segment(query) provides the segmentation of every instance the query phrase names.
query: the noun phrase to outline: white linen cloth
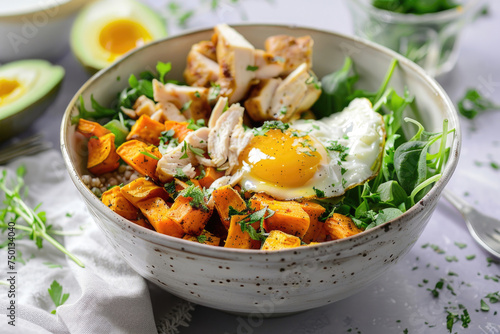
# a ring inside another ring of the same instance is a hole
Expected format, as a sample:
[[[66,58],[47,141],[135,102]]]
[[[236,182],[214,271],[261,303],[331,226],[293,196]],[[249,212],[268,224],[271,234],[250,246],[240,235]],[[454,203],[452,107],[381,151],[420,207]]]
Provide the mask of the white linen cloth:
[[[157,325],[160,333],[177,333],[179,325],[187,326],[193,306],[153,286],[148,287],[147,281],[133,271],[109,244],[102,233],[89,214],[76,188],[70,179],[59,152],[52,150],[34,156],[21,158],[0,169],[7,169],[9,175],[15,178],[15,170],[22,164],[26,166],[25,181],[28,187],[28,193],[25,200],[32,208],[42,201],[41,210],[46,211],[48,225],[52,224],[54,229],[66,232],[75,231],[78,235],[57,237],[55,238],[84,263],[85,268],[81,268],[68,257],[45,240],[41,249],[37,248],[34,242],[26,237],[15,241],[16,253],[16,316],[15,327],[8,324],[9,319],[6,315],[8,303],[8,286],[0,284],[0,333],[131,333],[158,333]],[[56,308],[47,290],[55,279],[63,288],[63,293],[69,293],[69,298],[63,305]],[[7,280],[7,247],[0,250],[0,281]],[[150,288],[156,295],[152,298],[163,312],[156,317],[162,318],[156,325],[150,293]],[[7,232],[0,234],[0,242],[6,241]],[[0,190],[1,201],[6,195]],[[50,314],[55,308],[56,314]]]

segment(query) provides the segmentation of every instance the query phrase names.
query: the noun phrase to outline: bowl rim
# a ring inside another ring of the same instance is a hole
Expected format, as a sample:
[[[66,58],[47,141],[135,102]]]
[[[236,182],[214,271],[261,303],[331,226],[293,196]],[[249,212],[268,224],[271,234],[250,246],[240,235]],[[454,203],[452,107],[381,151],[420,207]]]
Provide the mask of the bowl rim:
[[[474,13],[473,10],[483,4],[484,0],[470,0],[465,3],[453,8],[433,13],[419,14],[407,13],[409,14],[394,12],[374,7],[370,4],[366,4],[364,0],[346,0],[351,5],[357,5],[364,8],[367,11],[375,16],[383,22],[409,24],[420,24],[424,23],[433,24],[438,24],[444,22],[456,20],[460,18]]]
[[[49,15],[50,18],[56,18],[72,14],[88,3],[94,2],[96,0],[68,0],[61,3],[57,0],[53,0],[45,5],[41,4],[36,5],[23,10],[19,10],[15,12],[7,13],[0,13],[0,19],[5,22],[14,21],[21,21],[25,17],[29,15],[34,15],[40,12],[50,12],[56,9],[58,10],[53,15]]]
[[[230,25],[235,28],[242,27],[268,27],[306,30],[319,33],[324,33],[359,43],[375,51],[397,59],[399,63],[405,65],[433,89],[443,100],[445,108],[450,111],[448,119],[453,121],[456,125],[448,160],[441,177],[424,197],[400,216],[394,219],[350,237],[321,243],[314,246],[295,248],[272,251],[267,251],[251,249],[239,249],[211,246],[165,235],[138,225],[120,216],[111,210],[98,199],[84,183],[72,163],[66,144],[66,138],[68,129],[65,125],[70,123],[71,113],[76,106],[80,95],[98,79],[119,66],[125,60],[157,44],[195,34],[212,31],[213,27],[189,30],[183,33],[157,40],[129,52],[106,68],[99,71],[83,84],[70,101],[64,113],[61,124],[60,139],[60,147],[64,161],[71,179],[86,201],[92,202],[100,209],[100,213],[104,215],[115,224],[123,224],[122,229],[130,230],[138,237],[143,239],[149,243],[201,256],[230,259],[235,256],[249,257],[256,261],[264,261],[278,260],[287,254],[291,254],[298,259],[302,257],[310,257],[311,254],[336,245],[350,245],[370,235],[378,237],[377,233],[385,231],[422,211],[428,201],[440,194],[451,177],[458,163],[462,139],[460,124],[457,111],[450,98],[440,84],[415,63],[399,54],[383,46],[362,38],[322,29],[300,25],[253,23],[244,23]]]

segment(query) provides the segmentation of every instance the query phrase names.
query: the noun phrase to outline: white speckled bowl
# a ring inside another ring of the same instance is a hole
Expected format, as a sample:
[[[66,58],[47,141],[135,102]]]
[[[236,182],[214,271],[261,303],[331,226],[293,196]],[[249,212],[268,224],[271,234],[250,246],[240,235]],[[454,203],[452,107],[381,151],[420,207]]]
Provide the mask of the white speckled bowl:
[[[272,252],[228,249],[204,245],[160,234],[135,225],[110,210],[82,183],[81,175],[85,173],[86,145],[76,139],[74,126],[70,125],[70,116],[76,114],[77,97],[82,95],[87,102],[92,93],[98,102],[109,103],[115,98],[117,92],[124,88],[131,73],[137,74],[146,69],[153,69],[158,60],[173,62],[173,72],[171,77],[182,78],[186,56],[192,44],[211,37],[211,30],[198,31],[152,43],[126,56],[123,60],[96,74],[78,91],[65,112],[61,130],[61,149],[70,175],[96,221],[109,241],[133,269],[141,275],[175,295],[201,305],[232,312],[266,314],[283,314],[305,310],[331,303],[356,293],[371,283],[407,253],[417,240],[432,215],[441,193],[457,165],[461,140],[458,117],[452,103],[442,88],[418,66],[386,48],[355,38],[307,28],[264,25],[243,25],[235,28],[257,47],[262,47],[266,37],[277,34],[288,34],[298,36],[309,34],[314,38],[314,70],[320,77],[340,67],[346,55],[351,56],[361,77],[360,85],[365,88],[377,89],[392,59],[397,57],[400,62],[391,84],[401,92],[405,86],[414,94],[421,114],[413,116],[421,120],[429,131],[441,131],[443,119],[448,118],[450,128],[456,129],[450,155],[443,176],[423,199],[397,219],[352,237],[315,246]]]

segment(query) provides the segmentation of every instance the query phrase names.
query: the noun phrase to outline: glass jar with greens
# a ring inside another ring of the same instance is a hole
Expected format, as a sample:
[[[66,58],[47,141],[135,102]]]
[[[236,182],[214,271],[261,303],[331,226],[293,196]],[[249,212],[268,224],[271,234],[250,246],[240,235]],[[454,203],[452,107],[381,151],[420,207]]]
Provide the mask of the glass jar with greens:
[[[346,2],[351,12],[355,33],[359,36],[393,49],[423,67],[430,75],[435,76],[448,72],[454,67],[458,57],[458,41],[460,33],[465,25],[478,15],[484,4],[485,0],[464,0],[460,1],[442,0],[424,1],[402,0],[347,0]]]

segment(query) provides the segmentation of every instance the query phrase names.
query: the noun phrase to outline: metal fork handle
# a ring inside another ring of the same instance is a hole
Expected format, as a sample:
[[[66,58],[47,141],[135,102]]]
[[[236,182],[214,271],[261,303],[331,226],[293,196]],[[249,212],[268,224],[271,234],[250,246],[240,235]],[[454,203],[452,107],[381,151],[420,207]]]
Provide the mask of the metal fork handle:
[[[35,135],[28,137],[17,142],[1,150],[0,151],[0,165],[4,164],[8,162],[13,159],[23,155],[28,155],[40,152],[52,148],[51,142],[43,141],[43,134],[35,134]]]
[[[462,199],[454,194],[450,191],[446,189],[444,189],[442,193],[443,197],[462,213],[463,216],[472,210],[472,206]]]

